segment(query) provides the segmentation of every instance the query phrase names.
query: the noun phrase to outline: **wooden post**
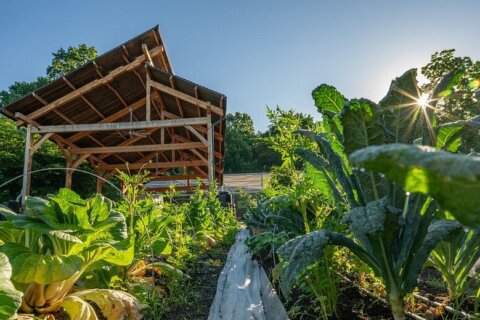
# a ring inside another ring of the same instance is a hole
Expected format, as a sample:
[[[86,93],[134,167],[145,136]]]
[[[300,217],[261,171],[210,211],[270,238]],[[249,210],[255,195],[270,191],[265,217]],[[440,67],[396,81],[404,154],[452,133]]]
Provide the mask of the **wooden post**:
[[[25,149],[24,158],[23,179],[22,184],[21,205],[21,209],[25,208],[26,201],[26,197],[30,195],[31,180],[32,158],[33,155],[31,151],[33,144],[32,142],[33,138],[31,130],[31,126],[32,125],[28,124],[26,130],[26,136]]]
[[[72,185],[73,172],[72,170],[68,170],[66,171],[65,180],[65,187],[71,189]],[[65,152],[66,162],[66,168],[71,169],[72,169],[73,165],[73,163],[72,154],[68,151]]]
[[[96,191],[98,194],[102,194],[103,190],[104,180],[103,180],[98,177],[97,176],[96,187]],[[95,170],[95,174],[98,176],[104,177],[103,176],[105,172],[105,171],[100,169],[96,169],[98,170]]]
[[[150,121],[151,119],[151,83],[150,78],[149,71],[150,70],[146,69],[146,121]]]
[[[213,129],[211,115],[211,110],[209,107],[207,110],[207,130],[208,152],[208,175],[209,185],[211,185],[215,183],[214,172],[214,158]]]

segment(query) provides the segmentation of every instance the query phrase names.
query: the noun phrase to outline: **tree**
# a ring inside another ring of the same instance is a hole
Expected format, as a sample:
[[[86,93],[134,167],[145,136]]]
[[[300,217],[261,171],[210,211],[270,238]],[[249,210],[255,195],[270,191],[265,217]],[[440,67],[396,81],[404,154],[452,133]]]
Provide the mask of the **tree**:
[[[0,92],[0,107],[5,106],[34,91],[47,84],[54,79],[71,71],[96,57],[96,49],[83,44],[76,48],[70,47],[66,50],[60,48],[53,56],[52,63],[47,69],[47,74],[38,78],[32,82],[14,82],[8,89]],[[25,136],[23,129],[17,129],[14,122],[0,116],[0,185],[13,178],[23,173],[23,163]],[[32,195],[43,195],[56,192],[64,183],[65,172],[53,170],[35,173],[32,180]],[[65,167],[65,160],[59,149],[53,142],[48,141],[34,154],[33,170],[45,168],[60,168]],[[15,199],[19,194],[21,189],[21,178],[16,180],[0,188],[0,202],[11,199]],[[94,189],[95,183],[93,178],[84,174],[74,178],[79,181],[74,185],[77,192],[85,196]],[[88,165],[80,168],[88,170]]]
[[[448,49],[433,54],[429,63],[420,70],[429,82],[422,86],[422,91],[432,93],[447,74],[452,83],[440,94],[441,98],[436,103],[436,115],[439,123],[442,123],[468,119],[480,114],[480,61],[475,62],[469,57],[456,57],[454,49]],[[471,129],[465,134],[461,151],[465,152],[480,151],[480,143],[478,140],[478,130]]]
[[[92,60],[97,57],[97,51],[95,47],[84,44],[81,44],[77,47],[73,47],[69,46],[67,50],[61,48],[56,52],[52,53],[53,57],[51,64],[47,69],[47,75],[49,79],[53,80],[62,76],[74,70]]]
[[[252,150],[252,140],[255,136],[253,126],[253,122],[249,115],[245,113],[236,112],[235,114],[227,114],[226,118],[225,141],[225,169],[226,173],[231,173],[250,172],[254,167],[254,162]]]

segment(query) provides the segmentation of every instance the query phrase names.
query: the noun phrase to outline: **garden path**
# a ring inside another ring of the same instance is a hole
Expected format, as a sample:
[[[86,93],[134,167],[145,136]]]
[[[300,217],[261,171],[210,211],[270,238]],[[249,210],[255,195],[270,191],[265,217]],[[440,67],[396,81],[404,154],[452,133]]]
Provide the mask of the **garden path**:
[[[289,318],[280,300],[272,286],[264,270],[256,261],[252,260],[252,256],[248,247],[244,242],[250,237],[250,233],[246,228],[242,228],[237,234],[235,243],[230,250],[224,268],[219,276],[216,295],[213,303],[210,309],[209,320],[232,320],[245,319],[268,320],[285,320]]]

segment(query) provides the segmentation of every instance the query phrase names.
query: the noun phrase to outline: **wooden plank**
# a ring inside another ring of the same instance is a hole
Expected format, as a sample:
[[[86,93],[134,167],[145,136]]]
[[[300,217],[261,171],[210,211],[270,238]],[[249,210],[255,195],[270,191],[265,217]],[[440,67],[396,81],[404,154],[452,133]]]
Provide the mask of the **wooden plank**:
[[[142,98],[134,103],[125,108],[124,108],[108,117],[97,123],[110,123],[115,121],[123,117],[129,113],[129,109],[133,110],[132,111],[132,112],[141,107],[145,104],[146,99]],[[79,132],[68,138],[69,141],[74,142],[75,142],[85,137],[90,133],[88,132]]]
[[[107,147],[95,147],[79,148],[71,149],[72,154],[93,154],[116,153],[153,152],[167,151],[172,150],[180,150],[200,148],[205,148],[204,144],[200,142],[191,142],[189,143],[176,143],[166,144],[144,145],[117,146]]]
[[[79,97],[96,113],[100,118],[104,119],[105,117],[87,98],[82,95]],[[78,89],[64,76],[62,78],[67,85],[74,91]]]
[[[182,119],[179,116],[174,114],[167,111],[163,111],[165,117],[171,119]],[[192,125],[193,128],[200,132],[204,134],[207,134],[207,130],[206,126],[202,126],[200,125],[194,126]],[[214,132],[214,135],[215,139],[219,141],[223,141],[223,136],[218,132]]]
[[[66,145],[72,148],[77,148],[78,146],[68,140],[57,134],[53,134],[51,138],[59,145]],[[39,126],[39,124],[35,121],[28,118],[24,115],[18,112],[14,114],[16,118],[20,119],[26,123],[30,124],[33,126]],[[89,158],[100,164],[106,164],[104,161],[93,155]]]
[[[177,127],[189,125],[195,125],[206,124],[208,118],[186,118],[184,119],[173,119],[165,120],[143,121],[125,122],[105,123],[82,124],[62,125],[57,125],[43,126],[39,125],[31,129],[33,133],[61,133],[70,132],[93,131],[111,131],[124,130],[143,129],[156,128]]]
[[[207,110],[207,117],[208,121],[207,125],[208,149],[208,173],[209,185],[211,185],[215,183],[214,159],[214,144],[213,131],[213,127],[211,121],[211,115],[210,110]]]
[[[25,146],[24,157],[23,178],[22,182],[21,205],[22,208],[25,208],[26,201],[26,197],[30,195],[31,176],[32,162],[32,155],[31,151],[33,138],[33,135],[31,131],[32,125],[27,125]]]
[[[100,86],[108,83],[118,76],[126,72],[132,71],[134,69],[142,65],[145,61],[145,56],[141,55],[129,64],[117,68],[102,78],[93,81],[64,96],[33,112],[26,116],[32,120],[33,120],[75,99]],[[156,47],[150,51],[150,55],[155,56],[161,53],[161,47]],[[17,121],[17,125],[20,125],[24,122],[20,121]]]
[[[150,121],[151,119],[151,86],[149,85],[150,81],[150,77],[147,69],[146,74],[146,84],[147,82],[146,91],[146,121]]]
[[[150,80],[150,85],[154,88],[162,92],[166,93],[196,106],[198,106],[206,110],[209,108],[216,114],[222,116],[224,115],[224,111],[216,106],[211,105],[211,103],[203,101],[182,92],[152,80]]]
[[[192,180],[196,179],[196,176],[192,175],[179,175],[167,176],[164,175],[160,176],[154,176],[150,177],[150,181],[164,181],[183,180]]]
[[[120,164],[112,164],[100,165],[99,168],[106,170],[112,170],[116,169],[121,170],[127,170],[127,168],[133,170],[145,169],[168,168],[177,168],[184,167],[203,166],[208,164],[205,161],[201,160],[195,160],[193,161],[185,161],[163,162],[142,163]]]
[[[154,65],[150,53],[148,49],[148,47],[144,42],[142,45],[142,50],[144,54],[145,58],[145,60],[148,64],[152,66]]]
[[[32,155],[38,151],[38,149],[42,146],[44,142],[50,138],[53,134],[54,133],[49,133],[44,135],[32,146],[31,151]]]
[[[191,132],[202,142],[206,145],[208,145],[208,143],[207,139],[204,138],[196,129],[191,126],[185,126],[185,128]]]

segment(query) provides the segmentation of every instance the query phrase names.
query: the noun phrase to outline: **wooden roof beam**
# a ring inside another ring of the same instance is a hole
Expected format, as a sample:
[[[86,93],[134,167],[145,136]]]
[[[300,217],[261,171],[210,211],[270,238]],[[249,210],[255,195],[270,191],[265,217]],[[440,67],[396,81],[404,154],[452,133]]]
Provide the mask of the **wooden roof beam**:
[[[99,122],[100,123],[111,123],[125,116],[129,113],[129,109],[132,109],[132,112],[141,107],[145,104],[145,98],[143,98],[123,109],[106,118]],[[89,132],[78,132],[72,136],[68,139],[72,142],[75,142],[81,139],[89,134]]]
[[[205,148],[204,144],[200,142],[191,142],[187,143],[175,143],[167,144],[145,145],[122,146],[106,147],[96,147],[76,148],[72,148],[71,151],[74,154],[93,154],[116,153],[125,153],[148,152],[160,152],[172,150],[181,150],[190,149]]]
[[[220,116],[224,116],[224,111],[220,108],[212,105],[210,102],[206,102],[191,96],[187,94],[155,81],[150,79],[147,84],[160,91],[170,95],[178,98],[184,101],[207,110],[211,108],[212,112]]]
[[[145,58],[143,54],[133,61],[125,66],[119,67],[115,69],[107,75],[102,78],[95,80],[60,98],[52,102],[45,106],[38,109],[26,116],[32,120],[42,116],[51,111],[67,103],[92,90],[100,86],[108,83],[118,76],[126,72],[131,71],[140,66],[145,62]],[[151,56],[156,56],[162,53],[161,47],[157,47],[150,50]],[[21,120],[17,120],[17,125],[20,125],[26,122]]]
[[[80,95],[80,98],[97,114],[101,119],[105,119],[105,117],[86,97],[82,95]],[[64,76],[62,78],[67,85],[74,91],[78,89]]]
[[[161,120],[143,121],[125,122],[103,123],[83,124],[61,125],[51,125],[47,126],[37,125],[31,129],[33,133],[63,133],[67,132],[96,131],[110,131],[125,130],[142,129],[157,128],[178,127],[192,125],[201,125],[207,123],[207,117],[202,118],[193,118],[175,119]],[[19,118],[21,114],[17,113],[15,115]]]
[[[154,66],[153,61],[151,57],[150,53],[148,49],[148,47],[144,42],[142,45],[142,50],[144,54],[145,58],[145,60],[149,65]]]
[[[200,160],[193,160],[191,161],[176,161],[172,162],[144,163],[143,162],[139,163],[121,164],[104,164],[99,166],[100,169],[107,170],[112,170],[116,169],[121,170],[125,170],[129,169],[136,170],[142,169],[171,168],[190,167],[199,166],[203,166],[207,165],[207,162]]]

